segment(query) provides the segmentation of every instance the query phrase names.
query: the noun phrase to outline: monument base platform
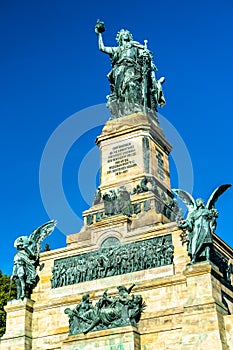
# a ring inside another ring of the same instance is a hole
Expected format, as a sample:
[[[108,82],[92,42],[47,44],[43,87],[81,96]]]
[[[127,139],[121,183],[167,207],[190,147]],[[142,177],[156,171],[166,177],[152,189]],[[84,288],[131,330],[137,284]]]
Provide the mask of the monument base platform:
[[[85,335],[81,334],[70,336],[64,341],[62,346],[60,350],[72,350],[76,349],[83,350],[94,350],[92,349],[105,350],[139,350],[141,349],[140,342],[140,335],[137,329],[131,326],[124,327],[120,327],[111,329],[92,332]]]

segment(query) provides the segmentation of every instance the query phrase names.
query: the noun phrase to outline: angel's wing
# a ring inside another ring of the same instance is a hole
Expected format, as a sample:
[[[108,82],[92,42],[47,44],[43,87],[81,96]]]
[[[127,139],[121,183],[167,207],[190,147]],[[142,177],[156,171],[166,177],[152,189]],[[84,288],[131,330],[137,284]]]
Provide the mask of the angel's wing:
[[[195,208],[196,210],[196,206],[194,198],[193,199],[192,195],[185,191],[180,189],[172,189],[172,192],[176,194],[186,205],[188,207],[188,211],[189,215]]]
[[[231,184],[225,184],[221,185],[214,190],[209,199],[206,205],[207,210],[208,209],[210,209],[214,208],[214,206],[216,202],[220,195],[222,195],[226,190],[232,186]]]
[[[42,225],[32,232],[29,237],[29,241],[34,243],[36,245],[40,244],[44,239],[52,233],[56,225],[56,220],[52,220]]]

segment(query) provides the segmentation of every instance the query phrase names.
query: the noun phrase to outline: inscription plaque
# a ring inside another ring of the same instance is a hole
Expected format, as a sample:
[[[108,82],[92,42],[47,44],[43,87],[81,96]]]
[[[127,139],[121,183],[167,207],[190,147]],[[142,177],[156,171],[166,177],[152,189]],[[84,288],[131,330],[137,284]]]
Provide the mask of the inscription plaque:
[[[112,174],[112,173],[116,175],[124,174],[128,172],[130,168],[137,166],[136,157],[136,149],[134,144],[130,142],[125,142],[127,143],[120,144],[112,147],[112,148],[108,155],[107,160],[108,165],[107,170],[107,175]]]

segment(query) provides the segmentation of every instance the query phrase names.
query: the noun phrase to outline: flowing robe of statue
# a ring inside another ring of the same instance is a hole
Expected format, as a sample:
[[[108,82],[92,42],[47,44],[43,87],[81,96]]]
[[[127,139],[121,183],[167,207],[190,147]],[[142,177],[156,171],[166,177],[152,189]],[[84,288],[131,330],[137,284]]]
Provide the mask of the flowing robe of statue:
[[[197,256],[200,257],[205,255],[205,248],[212,244],[212,234],[214,233],[214,229],[216,225],[216,219],[218,215],[217,211],[212,209],[208,209],[204,207],[200,207],[193,211],[190,218],[186,221],[186,225],[180,227],[188,227],[189,232],[188,239],[188,252],[191,257],[195,260]]]
[[[36,262],[34,258],[34,257],[29,258],[29,254],[22,247],[22,250],[20,250],[15,254],[14,261],[13,275],[16,279],[19,275],[21,277],[24,273],[26,277],[25,283],[29,285],[33,288],[37,283],[39,278],[36,269]]]
[[[37,267],[39,266],[39,256],[41,247],[40,244],[46,237],[52,233],[57,223],[53,220],[44,224],[32,232],[29,237],[25,236],[21,236],[16,239],[14,243],[14,247],[19,251],[15,255],[14,260],[14,264],[13,268],[12,277],[15,281],[17,289],[17,299],[23,299],[28,291],[29,297],[32,292],[32,289],[38,284],[39,278],[37,271]]]
[[[146,44],[143,45],[133,40],[132,35],[129,31],[123,29],[119,31],[116,38],[119,45],[118,47],[106,47],[103,42],[102,33],[104,30],[104,26],[103,22],[98,21],[96,25],[96,32],[98,36],[99,49],[110,56],[112,69],[107,76],[110,83],[111,94],[107,96],[108,100],[107,106],[108,106],[113,117],[117,118],[122,116],[141,111],[148,111],[154,114],[157,110],[157,104],[161,107],[165,104],[165,99],[162,90],[162,85],[165,80],[164,76],[158,80],[156,79],[155,72],[157,69],[152,60],[152,54],[147,48]]]
[[[214,206],[216,202],[220,195],[224,193],[227,189],[232,186],[229,184],[225,184],[216,188],[212,193],[206,205],[204,203],[203,199],[199,198],[195,201],[191,195],[187,192],[183,190],[179,189],[173,189],[172,191],[187,205],[188,209],[188,215],[186,219],[181,221],[178,225],[180,228],[188,231],[187,243],[188,243],[187,249],[191,260],[190,264],[192,264],[203,260],[203,256],[205,260],[210,260],[210,253],[212,245],[212,236],[216,227],[216,220],[218,216],[218,212]]]

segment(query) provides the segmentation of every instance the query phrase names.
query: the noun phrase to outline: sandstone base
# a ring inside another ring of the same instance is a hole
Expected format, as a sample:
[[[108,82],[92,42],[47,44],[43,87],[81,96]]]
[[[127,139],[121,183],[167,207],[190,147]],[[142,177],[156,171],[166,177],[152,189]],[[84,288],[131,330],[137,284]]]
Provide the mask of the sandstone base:
[[[31,350],[32,344],[32,324],[33,306],[34,302],[33,300],[29,300],[25,298],[24,300],[14,300],[9,302],[5,308],[7,315],[6,332],[1,339],[1,349],[8,350]]]
[[[115,328],[108,330],[96,331],[85,335],[83,334],[79,334],[76,336],[69,336],[67,340],[64,341],[61,350],[91,350],[95,349],[102,350],[140,350],[140,336],[137,330],[131,326]]]

